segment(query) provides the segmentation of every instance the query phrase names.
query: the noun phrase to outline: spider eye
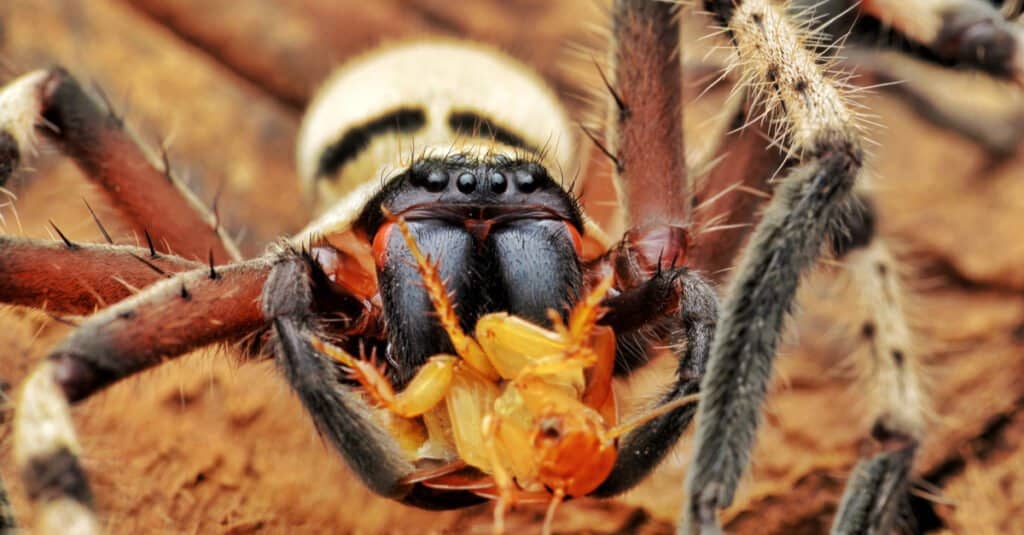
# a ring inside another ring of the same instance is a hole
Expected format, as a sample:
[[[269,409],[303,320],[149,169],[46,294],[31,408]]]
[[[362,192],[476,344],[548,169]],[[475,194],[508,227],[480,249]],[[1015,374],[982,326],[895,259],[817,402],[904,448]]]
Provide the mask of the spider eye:
[[[415,186],[426,190],[431,193],[439,193],[443,191],[447,188],[449,180],[448,173],[441,169],[432,169],[428,166],[422,165],[416,165],[409,172],[410,176],[409,180]]]
[[[490,188],[492,192],[500,194],[505,192],[507,190],[508,182],[503,173],[495,171],[497,172],[492,173],[490,177]]]
[[[519,191],[523,193],[532,193],[538,188],[539,182],[533,174],[527,171],[521,171],[516,174],[516,184]]]
[[[433,193],[437,193],[442,191],[448,186],[448,175],[442,171],[438,170],[433,170],[426,177],[424,186],[426,190]]]
[[[464,172],[458,176],[456,185],[459,191],[464,194],[472,193],[476,188],[476,178],[471,172]]]

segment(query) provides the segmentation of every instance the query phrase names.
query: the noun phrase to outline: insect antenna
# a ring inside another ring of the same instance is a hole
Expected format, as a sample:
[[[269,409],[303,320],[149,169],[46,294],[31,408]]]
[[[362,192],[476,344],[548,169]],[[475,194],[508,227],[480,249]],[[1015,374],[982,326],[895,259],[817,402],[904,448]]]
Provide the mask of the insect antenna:
[[[700,398],[700,394],[696,393],[690,395],[681,397],[658,407],[629,421],[609,429],[606,436],[610,439],[616,438],[631,431],[636,428],[658,417],[668,413],[676,409],[692,403],[698,402]]]

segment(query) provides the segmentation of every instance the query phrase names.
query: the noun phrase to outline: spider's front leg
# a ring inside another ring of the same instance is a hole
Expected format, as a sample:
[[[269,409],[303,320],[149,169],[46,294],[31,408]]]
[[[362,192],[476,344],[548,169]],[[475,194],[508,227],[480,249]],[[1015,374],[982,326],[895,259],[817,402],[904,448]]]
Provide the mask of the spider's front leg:
[[[661,396],[660,405],[697,392],[706,367],[713,330],[719,316],[716,292],[691,265],[692,259],[687,256],[692,207],[683,149],[681,71],[678,53],[678,5],[638,0],[619,0],[613,8],[613,28],[616,45],[611,56],[612,69],[608,84],[612,103],[607,132],[607,154],[614,160],[616,186],[631,227],[618,246],[586,268],[589,277],[599,277],[611,270],[615,275],[615,288],[619,293],[601,303],[609,310],[599,323],[613,327],[617,337],[616,372],[624,375],[645,364],[663,347],[671,348],[678,363],[675,380]],[[609,497],[633,487],[659,464],[692,420],[695,410],[691,404],[663,415],[623,436],[613,471],[593,494]]]
[[[718,533],[717,510],[731,504],[741,475],[747,466],[784,319],[790,310],[802,275],[819,257],[824,244],[840,235],[838,230],[851,223],[849,207],[856,200],[851,193],[861,173],[863,155],[855,125],[857,120],[813,53],[803,46],[807,41],[779,7],[766,0],[707,1],[704,6],[715,16],[734,44],[741,62],[745,83],[754,88],[784,142],[799,162],[781,183],[740,260],[723,308],[723,316],[716,332],[702,399],[694,460],[687,481],[689,501],[684,510],[683,531],[687,533]],[[918,432],[901,419],[879,420],[885,435],[911,452]],[[885,525],[893,513],[892,500],[886,499],[860,511],[871,517],[867,524]],[[908,464],[874,462],[874,471],[904,477]],[[847,531],[841,516],[837,531]],[[888,481],[887,477],[872,477],[875,483]]]
[[[259,305],[260,293],[270,270],[270,264],[262,259],[217,269],[206,268],[181,274],[165,280],[88,318],[67,338],[50,352],[48,356],[26,379],[17,401],[14,424],[14,457],[31,500],[38,504],[35,526],[39,533],[91,533],[100,530],[92,509],[92,496],[78,460],[79,449],[70,419],[69,403],[76,402],[115,382],[196,348],[220,341],[239,341],[260,330],[266,322]]]

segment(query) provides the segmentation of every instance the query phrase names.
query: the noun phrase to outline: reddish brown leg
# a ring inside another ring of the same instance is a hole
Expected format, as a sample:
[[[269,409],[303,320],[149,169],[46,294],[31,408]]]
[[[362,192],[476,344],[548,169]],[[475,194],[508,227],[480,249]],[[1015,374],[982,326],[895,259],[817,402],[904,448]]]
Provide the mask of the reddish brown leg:
[[[25,382],[17,407],[15,422],[15,458],[30,498],[39,504],[34,527],[38,533],[98,533],[99,526],[92,511],[92,496],[78,460],[78,448],[70,418],[69,403],[79,400],[121,379],[192,350],[215,342],[238,340],[260,331],[266,322],[260,303],[261,294],[272,264],[264,258],[215,270],[207,268],[179,274],[161,282],[90,317],[50,353]]]
[[[613,97],[606,137],[610,143],[607,152],[615,164],[616,187],[627,211],[627,224],[636,227],[654,223],[685,226],[689,221],[691,199],[687,180],[682,130],[682,70],[678,56],[679,28],[677,17],[678,6],[669,3],[631,0],[617,0],[613,9],[613,31],[616,44],[612,53],[612,75],[608,88]]]
[[[724,280],[736,257],[759,219],[758,211],[771,196],[772,190],[770,180],[784,170],[785,154],[772,144],[766,133],[757,125],[750,125],[735,131],[749,121],[749,110],[741,105],[733,115],[728,128],[733,130],[726,135],[714,155],[715,165],[697,186],[694,235],[694,245],[689,254],[689,264],[707,273],[708,277],[717,282]]]
[[[110,198],[112,202],[140,237],[147,231],[159,252],[176,254],[186,258],[206,261],[211,254],[215,262],[224,263],[240,259],[240,254],[212,214],[199,201],[172,173],[166,157],[161,162],[140,144],[114,112],[85,93],[77,81],[61,68],[54,68],[43,76],[32,77],[33,87],[10,87],[8,93],[35,89],[35,103],[23,98],[17,101],[22,108],[38,105],[38,109],[4,109],[3,113],[32,118],[36,124],[36,132],[57,144]],[[8,136],[15,141],[21,153],[6,157],[8,166],[16,165],[30,148],[20,141],[26,137],[25,132],[0,132],[0,140]],[[11,122],[0,116],[0,127]]]
[[[57,314],[85,315],[126,298],[139,290],[175,273],[200,268],[202,264],[136,247],[51,242],[5,236],[0,236],[0,302],[44,309]]]

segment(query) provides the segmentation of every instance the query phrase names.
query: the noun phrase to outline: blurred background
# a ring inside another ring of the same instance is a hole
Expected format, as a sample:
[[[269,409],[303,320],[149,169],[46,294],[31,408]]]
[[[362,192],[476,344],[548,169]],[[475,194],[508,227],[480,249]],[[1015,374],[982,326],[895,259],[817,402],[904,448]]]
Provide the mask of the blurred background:
[[[603,115],[599,78],[591,59],[605,57],[607,14],[602,1],[488,0],[460,3],[437,0],[290,0],[239,2],[199,0],[5,0],[0,6],[0,83],[29,70],[59,63],[98,87],[150,146],[167,145],[172,165],[204,200],[217,202],[223,220],[250,256],[274,239],[299,229],[310,217],[298,191],[293,162],[295,136],[304,105],[334,66],[381,43],[422,36],[460,37],[491,43],[532,65],[551,83],[577,121],[592,122]],[[920,353],[934,400],[931,427],[915,469],[915,493],[908,522],[928,533],[1024,533],[1024,196],[1024,165],[1017,151],[1024,124],[1020,90],[971,73],[943,71],[890,54],[850,50],[851,64],[866,85],[906,79],[908,83],[858,94],[873,123],[867,127],[882,235],[891,241],[902,263]],[[369,494],[319,438],[293,395],[269,363],[239,365],[230,348],[202,351],[111,387],[74,410],[99,509],[114,533],[423,533],[490,533],[491,505],[440,514],[407,508]],[[724,519],[730,533],[822,533],[826,530],[858,455],[870,452],[866,420],[847,358],[856,354],[850,290],[832,266],[823,264],[807,285],[782,352],[752,468]],[[47,238],[50,219],[75,241],[101,241],[82,200],[88,201],[122,242],[135,241],[72,163],[44,147],[34,166],[7,185],[19,198],[0,207],[4,233]],[[669,533],[679,512],[689,444],[688,439],[647,483],[617,500],[577,500],[560,508],[554,530],[566,533]],[[0,378],[14,386],[68,328],[44,314],[0,308]],[[690,103],[686,139],[692,147],[707,143],[707,124],[728,90],[728,83]],[[688,71],[706,80],[707,20],[688,12],[684,43]],[[592,210],[603,219],[609,214],[606,173],[593,167]],[[539,529],[544,508],[522,507],[509,519],[510,532]],[[6,439],[0,442],[0,472],[25,512]],[[632,386],[643,397],[645,382],[669,369],[657,362]],[[696,81],[686,87],[691,101],[703,89]]]

